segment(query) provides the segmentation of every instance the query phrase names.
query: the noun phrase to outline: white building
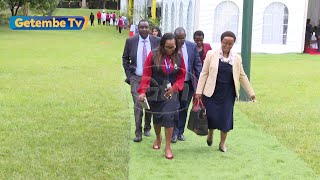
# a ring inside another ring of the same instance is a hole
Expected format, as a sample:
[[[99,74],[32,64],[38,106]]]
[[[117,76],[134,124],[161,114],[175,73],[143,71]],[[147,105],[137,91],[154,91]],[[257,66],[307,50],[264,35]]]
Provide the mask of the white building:
[[[155,9],[157,12],[157,8],[161,15],[162,4],[162,0],[121,0],[120,7],[120,13],[126,13],[131,14],[132,12],[133,18],[133,24],[137,25],[140,20],[145,18],[147,14],[149,11],[152,12],[152,8],[153,2],[154,2],[156,6]],[[130,8],[131,6],[132,10],[130,12]]]
[[[310,17],[312,26],[318,25],[320,17],[320,0],[301,0],[297,1],[289,0],[280,0],[276,1],[272,0],[255,0],[253,10],[252,52],[273,53],[285,53],[294,52],[298,53],[303,52],[304,47],[306,19]],[[163,0],[162,9],[162,32],[173,32],[176,27],[184,27],[187,32],[187,39],[192,40],[193,31],[202,30],[205,35],[204,41],[210,43],[214,49],[220,48],[220,37],[221,33],[228,30],[232,31],[236,34],[237,40],[234,49],[239,52],[241,49],[242,27],[243,0]]]

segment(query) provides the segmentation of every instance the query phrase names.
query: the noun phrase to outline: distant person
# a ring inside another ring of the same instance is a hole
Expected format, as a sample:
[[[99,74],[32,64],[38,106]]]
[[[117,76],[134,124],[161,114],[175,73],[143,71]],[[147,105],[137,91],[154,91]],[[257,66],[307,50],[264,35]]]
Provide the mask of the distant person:
[[[153,121],[156,138],[153,145],[153,149],[158,150],[160,149],[162,139],[161,136],[161,127],[164,127],[165,131],[165,157],[170,160],[174,157],[170,145],[174,127],[174,121],[178,121],[179,111],[178,113],[179,105],[179,93],[183,88],[186,71],[184,63],[183,57],[179,52],[176,45],[177,41],[173,33],[165,33],[161,39],[160,43],[160,47],[150,52],[145,62],[143,74],[138,92],[140,101],[144,101],[144,98],[147,98],[150,106],[150,109],[153,114]]]
[[[101,23],[101,12],[99,11],[98,10],[97,15],[98,25],[102,24]]]
[[[239,82],[253,102],[256,99],[255,94],[246,74],[243,69],[242,60],[241,56],[231,50],[236,40],[236,36],[232,31],[227,31],[221,34],[221,48],[215,51],[210,50],[206,56],[196,91],[196,99],[202,99],[205,106],[208,123],[209,133],[207,137],[207,142],[208,146],[211,146],[213,141],[213,130],[215,129],[220,130],[220,137],[219,150],[223,152],[227,151],[225,143],[228,132],[233,129],[233,117],[234,105],[236,98],[239,99]]]
[[[213,49],[209,46],[211,45],[207,43],[203,43],[204,37],[204,33],[200,30],[199,30],[195,32],[193,36],[194,41],[197,45],[197,49],[199,53],[200,58],[202,62],[203,65],[203,63],[205,58],[208,51]]]
[[[160,28],[156,26],[152,27],[152,33],[151,31],[152,35],[153,35],[161,38],[162,36]]]
[[[127,21],[127,17],[125,16],[121,16],[121,17],[123,21],[124,25],[123,29],[127,29],[127,24],[128,26]]]
[[[318,51],[318,43],[317,38],[318,40],[317,35],[317,28],[318,27],[314,26],[313,31],[311,38],[311,45],[310,45],[312,49],[317,49]]]
[[[117,27],[118,26],[119,33],[121,33],[122,28],[123,30],[124,23],[121,16],[119,16],[118,23]]]
[[[91,12],[90,16],[91,26],[94,26],[94,16],[92,12]]]
[[[110,15],[110,21],[109,25],[113,25],[114,24],[111,12]]]
[[[104,9],[103,12],[101,16],[103,26],[104,25],[106,24],[106,14]]]
[[[144,68],[143,69],[143,65],[146,59],[149,52],[153,49],[157,48],[160,42],[160,38],[152,36],[149,36],[149,23],[145,20],[141,20],[138,24],[138,28],[139,32],[134,36],[130,38],[127,38],[124,49],[122,59],[122,64],[125,72],[126,78],[125,82],[129,84],[131,88],[131,92],[134,103],[135,132],[136,137],[132,140],[135,142],[142,142],[142,121],[143,111],[138,97],[139,95],[137,91],[139,87]],[[150,136],[151,123],[151,119],[145,119],[144,134],[146,136]]]
[[[113,25],[116,25],[116,13],[114,11],[112,14]]]
[[[310,43],[312,34],[312,28],[313,28],[311,24],[310,23],[311,20],[309,19],[307,19],[306,27],[305,36],[305,52],[306,50],[306,49],[310,47]]]
[[[110,16],[111,16],[107,11],[106,18],[106,25],[109,24],[110,26]]]
[[[173,32],[177,39],[177,47],[180,53],[183,57],[186,68],[185,85],[183,91],[179,92],[179,100],[180,104],[179,113],[179,117],[178,121],[175,121],[175,127],[172,139],[172,142],[176,144],[177,140],[181,141],[185,141],[184,131],[188,112],[188,108],[197,86],[197,81],[199,77],[202,67],[202,65],[197,48],[197,45],[193,42],[186,40],[186,32],[184,28],[179,27]]]
[[[320,52],[320,20],[319,18],[319,23],[316,31],[316,35],[318,44],[318,50],[316,51]]]

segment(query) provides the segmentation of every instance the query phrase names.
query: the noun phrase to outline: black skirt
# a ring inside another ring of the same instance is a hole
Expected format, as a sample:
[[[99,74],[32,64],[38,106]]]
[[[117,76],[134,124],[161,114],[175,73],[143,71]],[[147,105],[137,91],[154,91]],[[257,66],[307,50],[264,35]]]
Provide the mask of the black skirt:
[[[174,93],[171,99],[165,99],[162,101],[150,101],[149,103],[151,111],[151,112],[153,115],[153,122],[155,125],[159,125],[163,127],[174,127],[174,121],[176,121],[179,119],[179,115],[178,111],[180,106],[180,104],[178,100],[178,93]]]
[[[217,129],[222,131],[227,132],[233,129],[233,113],[235,100],[236,96],[234,83],[232,69],[232,65],[219,61],[218,75],[217,77],[215,89],[213,95],[209,97],[204,96],[204,104],[206,108],[208,121],[208,129]]]

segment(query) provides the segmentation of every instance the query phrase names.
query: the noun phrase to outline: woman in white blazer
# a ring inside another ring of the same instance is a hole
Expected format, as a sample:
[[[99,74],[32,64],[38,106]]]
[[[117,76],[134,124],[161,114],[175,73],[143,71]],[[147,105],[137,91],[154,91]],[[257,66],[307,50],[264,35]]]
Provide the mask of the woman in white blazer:
[[[207,142],[208,146],[212,146],[213,130],[217,129],[221,131],[221,137],[219,145],[219,150],[223,152],[227,151],[225,143],[228,132],[233,129],[233,111],[236,98],[239,99],[239,82],[253,102],[255,99],[255,94],[243,69],[241,56],[231,51],[232,47],[236,40],[236,37],[234,33],[230,31],[226,31],[221,36],[221,49],[214,51],[209,51],[206,56],[201,74],[200,75],[196,93],[196,98],[202,98],[207,113],[209,133],[207,137]]]

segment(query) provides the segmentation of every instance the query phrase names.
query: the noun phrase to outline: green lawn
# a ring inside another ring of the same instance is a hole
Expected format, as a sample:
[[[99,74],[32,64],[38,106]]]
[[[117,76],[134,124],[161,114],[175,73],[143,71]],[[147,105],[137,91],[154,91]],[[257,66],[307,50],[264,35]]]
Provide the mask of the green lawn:
[[[187,142],[179,142],[173,145],[175,157],[171,162],[163,157],[163,146],[159,152],[151,148],[155,136],[153,131],[151,138],[144,138],[141,143],[133,143],[134,129],[133,107],[129,87],[123,82],[124,78],[121,61],[121,57],[125,40],[129,31],[119,34],[114,27],[89,26],[83,31],[12,31],[6,26],[0,26],[0,161],[0,179],[81,179],[217,179],[223,178],[234,179],[320,179],[320,121],[320,98],[319,93],[320,57],[300,54],[269,55],[263,54],[253,55],[251,80],[257,96],[258,103],[236,103],[235,126],[228,139],[229,153],[223,154],[217,150],[219,135],[215,134],[213,147],[207,147],[204,137],[199,137],[186,130]],[[58,9],[54,15],[89,15],[92,10],[66,9]]]
[[[129,144],[131,111],[128,111],[131,100],[129,88],[123,81],[125,76],[122,71],[121,58],[124,41],[128,34],[128,30],[121,34],[117,33],[115,27],[105,27],[101,26],[89,27],[84,31],[11,31],[8,27],[0,26],[0,92],[0,173],[1,179],[13,178],[44,179],[89,178],[124,179],[128,178]]]
[[[100,10],[102,13],[102,9],[75,9],[69,8],[71,9],[67,8],[59,8],[54,11],[53,15],[60,15],[60,16],[64,15],[81,16],[88,16],[88,18],[91,12],[96,16],[96,13]],[[117,15],[119,15],[120,10],[114,10],[106,9],[105,12],[116,12]]]
[[[320,95],[319,91],[320,87],[319,79],[320,75],[320,55],[315,56],[299,54],[290,54],[286,55],[254,55],[252,67],[252,79],[259,102],[254,106],[246,104],[240,104],[239,109],[248,116],[250,120],[261,127],[267,133],[277,137],[278,140],[289,149],[297,154],[312,167],[317,174],[320,174],[320,113]]]

